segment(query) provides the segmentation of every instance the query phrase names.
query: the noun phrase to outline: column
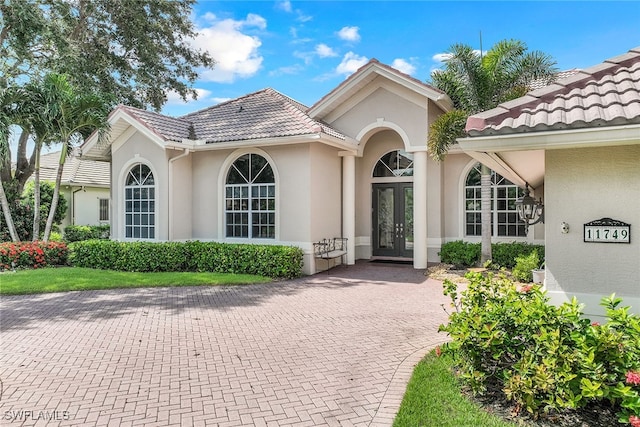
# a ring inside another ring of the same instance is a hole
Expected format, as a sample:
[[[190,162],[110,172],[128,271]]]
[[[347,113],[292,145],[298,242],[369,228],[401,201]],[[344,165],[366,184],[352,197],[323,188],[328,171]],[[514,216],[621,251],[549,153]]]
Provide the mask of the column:
[[[347,238],[347,264],[351,265],[355,263],[355,210],[356,206],[355,189],[356,184],[355,175],[355,153],[343,153],[342,162],[342,180],[343,186],[342,209],[343,221],[342,219],[343,229],[343,237]]]
[[[428,155],[426,151],[414,152],[414,188],[413,192],[414,196],[414,268],[421,269],[427,267],[427,163]]]

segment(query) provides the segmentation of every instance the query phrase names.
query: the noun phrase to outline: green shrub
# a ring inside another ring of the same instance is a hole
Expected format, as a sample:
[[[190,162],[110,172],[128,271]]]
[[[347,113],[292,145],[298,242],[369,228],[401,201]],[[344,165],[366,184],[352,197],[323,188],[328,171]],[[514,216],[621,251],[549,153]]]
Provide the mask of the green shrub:
[[[532,251],[537,251],[540,261],[544,260],[545,249],[543,245],[537,245],[521,242],[511,242],[509,243],[496,243],[492,244],[492,261],[493,263],[506,268],[511,269],[515,267],[517,258],[523,256],[529,255]]]
[[[186,242],[121,242],[97,240],[74,242],[71,246],[70,261],[74,266],[125,271],[203,271],[244,274],[254,274],[277,278],[291,278],[301,276],[303,253],[300,248],[284,246],[241,244],[230,244],[194,241]]]
[[[454,241],[443,244],[439,253],[442,262],[454,265],[458,267],[470,267],[479,263],[481,250],[480,243],[471,243],[458,240],[459,241]]]
[[[512,274],[515,278],[522,282],[531,282],[533,279],[532,270],[539,268],[540,262],[537,251],[535,250],[528,255],[524,256],[518,256],[516,259],[516,266],[512,269]]]
[[[64,228],[64,237],[67,242],[72,242],[96,239],[109,239],[110,231],[110,225],[70,225]]]
[[[47,243],[38,241],[36,242],[10,242],[0,243],[0,271],[18,268],[41,268],[47,266],[65,265],[67,263],[68,249],[64,243],[58,242],[49,242]]]
[[[518,407],[536,415],[584,406],[593,401],[607,399],[620,409],[620,421],[628,423],[640,414],[640,317],[628,314],[628,307],[620,307],[621,300],[612,296],[601,300],[607,311],[608,322],[602,326],[583,317],[582,308],[575,299],[558,307],[549,304],[549,297],[536,285],[517,286],[503,276],[468,274],[469,284],[458,299],[457,286],[451,282],[445,282],[445,294],[451,297],[455,311],[450,315],[448,324],[439,328],[451,336],[452,342],[445,347],[454,357],[462,379],[477,393],[482,393],[489,387],[501,389]]]
[[[528,255],[535,250],[538,252],[540,260],[544,260],[544,246],[540,245],[536,245],[520,242],[513,242],[509,243],[492,243],[492,253],[491,268],[498,269],[501,267],[512,269],[516,264],[516,258],[520,256]],[[460,241],[448,242],[442,245],[440,255],[442,262],[455,265],[459,267],[469,267],[479,265],[481,256],[481,244]]]

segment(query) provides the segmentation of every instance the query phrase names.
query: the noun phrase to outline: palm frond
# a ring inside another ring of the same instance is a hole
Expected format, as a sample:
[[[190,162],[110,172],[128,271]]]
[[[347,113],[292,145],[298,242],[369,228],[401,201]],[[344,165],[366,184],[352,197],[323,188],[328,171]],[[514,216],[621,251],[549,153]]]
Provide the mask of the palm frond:
[[[443,161],[450,147],[456,142],[456,139],[465,136],[465,128],[468,115],[464,110],[451,110],[437,118],[430,126],[427,144],[428,150],[433,159],[437,161]]]

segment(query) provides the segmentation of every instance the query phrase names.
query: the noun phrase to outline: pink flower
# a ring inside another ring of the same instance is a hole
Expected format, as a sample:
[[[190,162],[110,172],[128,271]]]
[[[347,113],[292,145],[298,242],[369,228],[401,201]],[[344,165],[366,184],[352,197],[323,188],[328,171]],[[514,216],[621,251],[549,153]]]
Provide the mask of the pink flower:
[[[626,382],[629,384],[636,385],[640,385],[640,372],[633,371],[629,371],[626,375]],[[640,417],[638,420],[639,424],[640,422]]]
[[[632,427],[640,427],[640,417],[639,417],[635,415],[631,415],[629,418],[629,423],[630,423]]]
[[[596,326],[600,326],[600,323],[598,322],[592,322],[591,326],[598,327]]]

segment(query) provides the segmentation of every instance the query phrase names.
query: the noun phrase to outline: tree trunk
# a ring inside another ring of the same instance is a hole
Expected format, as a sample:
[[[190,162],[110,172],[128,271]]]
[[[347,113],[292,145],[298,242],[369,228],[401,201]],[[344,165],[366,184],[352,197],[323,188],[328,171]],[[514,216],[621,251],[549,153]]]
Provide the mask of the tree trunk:
[[[40,229],[39,225],[40,221],[40,201],[41,197],[40,192],[40,166],[41,144],[36,143],[36,147],[33,148],[36,150],[34,177],[34,198],[33,235],[32,240],[37,241],[40,236]]]
[[[492,259],[491,240],[492,233],[491,214],[492,209],[491,202],[491,194],[492,190],[491,185],[491,169],[481,163],[481,247],[481,261],[483,265],[488,261]]]
[[[42,241],[48,242],[53,224],[58,202],[62,176],[63,172],[63,168],[66,160],[67,152],[67,142],[63,140],[63,146],[61,151],[59,163],[54,190],[48,217]]]
[[[4,189],[1,177],[0,178],[0,203],[2,207],[2,210],[4,214],[5,221],[10,234],[10,236],[13,242],[17,242],[18,238],[14,223],[13,222],[11,213],[9,205]]]

